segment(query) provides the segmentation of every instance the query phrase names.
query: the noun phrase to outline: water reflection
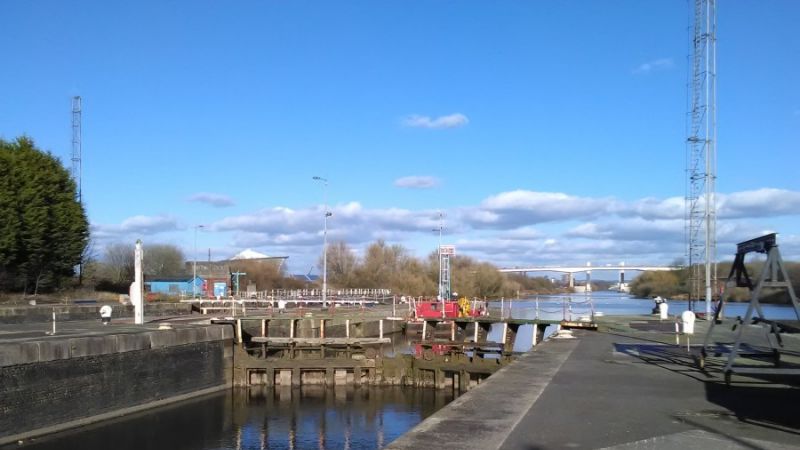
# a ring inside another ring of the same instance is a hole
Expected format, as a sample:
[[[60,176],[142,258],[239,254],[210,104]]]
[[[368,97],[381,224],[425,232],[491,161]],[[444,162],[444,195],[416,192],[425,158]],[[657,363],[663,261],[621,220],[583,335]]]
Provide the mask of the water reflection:
[[[398,387],[339,387],[331,389],[320,386],[304,386],[299,388],[262,388],[238,389],[116,420],[30,442],[22,446],[16,445],[3,448],[54,449],[98,449],[131,450],[168,448],[173,449],[367,449],[379,448],[386,445],[452,400],[452,393],[426,389]]]

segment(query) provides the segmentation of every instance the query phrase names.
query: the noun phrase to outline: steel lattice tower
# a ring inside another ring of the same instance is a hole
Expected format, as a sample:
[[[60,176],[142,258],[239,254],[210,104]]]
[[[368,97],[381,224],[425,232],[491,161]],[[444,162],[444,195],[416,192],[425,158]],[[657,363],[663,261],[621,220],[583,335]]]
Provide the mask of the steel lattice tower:
[[[686,234],[689,275],[689,296],[691,305],[693,299],[700,299],[705,290],[706,313],[710,314],[716,274],[716,202],[715,197],[716,161],[716,0],[693,0],[694,7],[690,16],[689,45],[688,113],[687,122],[686,165],[687,188],[686,201]]]
[[[76,96],[72,98],[72,155],[71,160],[72,164],[71,171],[71,175],[76,185],[76,199],[82,204],[82,194],[81,179],[82,175],[81,146],[81,96]]]

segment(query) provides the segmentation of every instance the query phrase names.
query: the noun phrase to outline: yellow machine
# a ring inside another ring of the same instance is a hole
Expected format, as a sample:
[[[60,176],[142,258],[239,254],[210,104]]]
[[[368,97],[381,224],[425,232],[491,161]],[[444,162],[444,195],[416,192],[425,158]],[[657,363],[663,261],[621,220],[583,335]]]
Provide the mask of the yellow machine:
[[[470,317],[471,313],[470,302],[466,297],[462,297],[462,298],[458,300],[458,317]]]

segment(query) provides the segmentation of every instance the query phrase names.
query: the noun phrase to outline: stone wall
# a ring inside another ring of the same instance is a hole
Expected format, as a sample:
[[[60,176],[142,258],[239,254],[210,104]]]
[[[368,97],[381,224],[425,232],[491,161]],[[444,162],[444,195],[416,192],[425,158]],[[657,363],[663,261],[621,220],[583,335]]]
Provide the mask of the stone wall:
[[[53,312],[56,312],[56,321],[94,320],[99,318],[99,311],[103,303],[86,305],[62,305],[10,306],[0,307],[0,324],[40,323],[52,321]],[[150,317],[155,316],[166,316],[187,315],[191,314],[191,303],[147,303],[145,307],[145,315]],[[112,317],[116,318],[123,317],[133,317],[134,309],[132,305],[124,305],[117,303],[108,303],[113,309]]]
[[[231,327],[207,326],[92,337],[67,338],[0,345],[0,444],[27,437],[123,414],[131,409],[162,403],[171,399],[179,399],[231,385],[233,349]]]

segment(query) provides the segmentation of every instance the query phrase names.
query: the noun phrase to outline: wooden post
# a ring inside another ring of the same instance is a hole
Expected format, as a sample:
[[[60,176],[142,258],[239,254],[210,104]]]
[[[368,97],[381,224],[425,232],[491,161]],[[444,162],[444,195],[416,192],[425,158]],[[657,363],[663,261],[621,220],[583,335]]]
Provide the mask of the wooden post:
[[[320,319],[320,338],[325,338],[325,319]]]

